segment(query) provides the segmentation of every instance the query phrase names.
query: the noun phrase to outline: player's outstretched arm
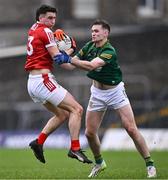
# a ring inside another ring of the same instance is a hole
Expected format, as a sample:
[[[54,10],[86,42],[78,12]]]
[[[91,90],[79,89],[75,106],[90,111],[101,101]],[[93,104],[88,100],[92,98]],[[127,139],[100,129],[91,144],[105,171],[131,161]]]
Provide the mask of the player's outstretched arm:
[[[73,65],[69,63],[63,63],[65,64],[61,64],[60,67],[65,69],[68,70],[74,70],[76,67]]]
[[[97,57],[95,58],[91,61],[83,60],[81,60],[76,56],[71,59],[71,64],[79,68],[84,70],[89,71],[96,69],[105,65],[105,63],[101,58]]]

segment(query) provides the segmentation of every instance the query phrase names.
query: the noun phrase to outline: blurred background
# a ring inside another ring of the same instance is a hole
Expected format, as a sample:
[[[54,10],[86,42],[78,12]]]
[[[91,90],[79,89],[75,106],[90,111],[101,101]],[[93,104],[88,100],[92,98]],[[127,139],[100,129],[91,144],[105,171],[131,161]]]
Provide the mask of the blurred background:
[[[57,23],[55,28],[62,28],[68,34],[76,39],[78,50],[91,38],[90,26],[95,19],[102,18],[108,21],[111,27],[110,41],[117,51],[118,56],[118,60],[122,70],[127,93],[130,99],[135,115],[138,127],[142,130],[147,130],[146,137],[150,140],[156,149],[161,142],[163,148],[168,149],[168,136],[167,132],[168,124],[168,79],[167,75],[168,63],[168,0],[66,0],[4,0],[0,0],[0,98],[0,147],[26,147],[29,141],[37,135],[52,115],[40,105],[33,103],[28,94],[26,86],[28,74],[24,70],[24,66],[26,59],[26,50],[27,32],[30,27],[35,21],[35,10],[42,4],[47,4],[57,7],[58,11]],[[89,97],[91,81],[84,75],[87,73],[81,70],[67,71],[55,66],[54,73],[59,83],[66,87],[79,102],[86,109]],[[104,133],[108,130],[115,130],[121,127],[120,119],[115,112],[107,110],[100,132],[100,137],[105,138]],[[48,146],[55,147],[63,147],[65,140],[68,136],[67,122],[61,128],[48,139]],[[84,114],[82,122],[82,131],[83,144],[88,145],[83,135],[84,127]],[[57,142],[53,139],[57,137]]]

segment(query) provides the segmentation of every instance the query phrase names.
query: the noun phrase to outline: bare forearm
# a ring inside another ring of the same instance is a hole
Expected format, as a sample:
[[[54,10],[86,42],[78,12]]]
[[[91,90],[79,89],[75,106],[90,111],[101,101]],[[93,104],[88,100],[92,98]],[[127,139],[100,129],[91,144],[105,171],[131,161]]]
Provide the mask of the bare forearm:
[[[61,64],[60,66],[65,69],[70,70],[74,70],[76,67],[73,65],[69,63],[63,63],[65,64]]]
[[[91,62],[83,60],[83,61],[78,60],[77,58],[72,58],[71,63],[73,65],[79,68],[83,69],[87,71],[90,71],[94,69],[94,68]]]

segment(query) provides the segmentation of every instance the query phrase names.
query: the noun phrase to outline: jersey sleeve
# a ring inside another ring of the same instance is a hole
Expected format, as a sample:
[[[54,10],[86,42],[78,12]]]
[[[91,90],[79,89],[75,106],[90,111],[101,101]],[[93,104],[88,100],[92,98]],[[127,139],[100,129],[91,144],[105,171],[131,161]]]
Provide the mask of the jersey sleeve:
[[[100,53],[99,58],[100,58],[107,63],[111,63],[109,62],[113,61],[114,58],[116,58],[116,53],[114,49],[110,48],[107,48],[105,49]]]
[[[40,37],[42,40],[46,48],[53,46],[56,46],[56,42],[52,31],[48,28],[44,28],[44,30],[40,33]]]

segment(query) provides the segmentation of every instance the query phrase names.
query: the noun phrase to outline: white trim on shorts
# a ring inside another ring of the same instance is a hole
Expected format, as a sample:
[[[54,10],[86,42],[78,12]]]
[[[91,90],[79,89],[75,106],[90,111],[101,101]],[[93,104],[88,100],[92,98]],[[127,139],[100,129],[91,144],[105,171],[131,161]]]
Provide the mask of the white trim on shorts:
[[[97,88],[92,85],[91,88],[91,94],[88,105],[87,110],[88,111],[105,111],[107,108],[118,109],[126,105],[130,104],[130,103],[125,91],[124,84],[125,83],[121,82],[114,88],[106,90],[102,90]]]
[[[42,103],[43,105],[47,101],[56,106],[60,104],[66,96],[67,90],[57,83],[57,82],[54,75],[50,73],[46,74],[33,75],[29,74],[28,83],[27,81],[27,86],[28,92],[33,101],[37,103]],[[45,82],[44,76],[46,76],[47,80]]]

